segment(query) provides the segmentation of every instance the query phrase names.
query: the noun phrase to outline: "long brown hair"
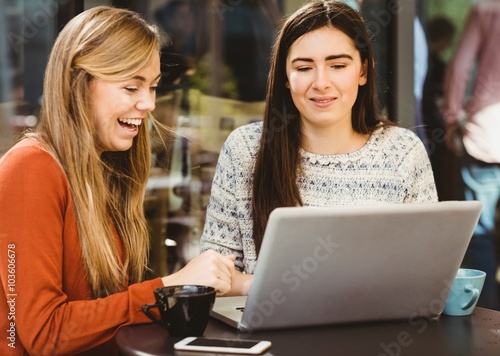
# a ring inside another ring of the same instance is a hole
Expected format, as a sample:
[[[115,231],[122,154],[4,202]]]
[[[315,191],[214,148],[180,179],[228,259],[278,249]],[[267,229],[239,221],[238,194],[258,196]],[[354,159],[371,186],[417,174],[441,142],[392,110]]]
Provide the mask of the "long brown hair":
[[[355,131],[364,134],[373,132],[379,123],[392,124],[381,118],[377,107],[374,62],[374,58],[369,36],[363,20],[357,12],[347,5],[339,1],[315,1],[305,5],[289,17],[284,23],[278,35],[273,51],[267,89],[267,100],[264,115],[263,129],[254,172],[252,200],[253,236],[257,248],[259,252],[269,214],[276,208],[303,205],[297,182],[300,167],[299,162],[299,150],[302,138],[300,114],[294,104],[289,91],[284,89],[287,82],[286,67],[286,60],[290,48],[295,41],[305,34],[326,26],[333,27],[341,31],[351,38],[360,55],[362,63],[367,62],[367,83],[359,88],[358,95],[352,110],[352,126]]]
[[[159,53],[159,36],[157,30],[148,24],[135,12],[104,6],[99,6],[86,11],[72,19],[60,33],[53,47],[45,74],[43,99],[39,122],[34,134],[28,135],[39,140],[61,165],[68,179],[76,216],[84,266],[89,283],[95,297],[105,296],[126,289],[126,283],[140,281],[146,272],[149,247],[149,235],[144,213],[144,194],[150,166],[150,148],[148,122],[152,117],[143,122],[131,148],[124,152],[104,152],[101,156],[96,148],[94,118],[91,106],[90,85],[92,79],[121,80],[129,78],[146,66],[152,56]],[[123,251],[117,248],[115,230],[123,244]]]

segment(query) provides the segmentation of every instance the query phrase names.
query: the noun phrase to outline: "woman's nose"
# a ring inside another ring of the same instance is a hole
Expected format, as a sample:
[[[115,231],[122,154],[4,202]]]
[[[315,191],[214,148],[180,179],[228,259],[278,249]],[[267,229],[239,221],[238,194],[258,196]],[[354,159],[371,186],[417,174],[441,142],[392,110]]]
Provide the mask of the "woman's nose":
[[[331,86],[331,80],[326,70],[320,69],[318,69],[315,76],[313,85],[315,89],[322,90],[324,90]]]
[[[146,111],[150,112],[154,110],[155,108],[155,101],[156,95],[154,91],[150,91],[152,92],[143,92],[136,104],[136,108],[141,111]]]

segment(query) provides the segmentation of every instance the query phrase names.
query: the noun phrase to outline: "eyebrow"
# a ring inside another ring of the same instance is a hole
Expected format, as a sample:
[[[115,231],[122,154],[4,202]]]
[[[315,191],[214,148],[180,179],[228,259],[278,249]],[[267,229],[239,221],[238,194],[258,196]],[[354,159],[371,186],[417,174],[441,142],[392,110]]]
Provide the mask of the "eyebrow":
[[[353,60],[353,58],[351,55],[347,54],[340,54],[336,55],[331,55],[326,57],[325,60],[333,60],[343,58]],[[301,57],[297,57],[292,60],[291,63],[293,63],[297,61],[312,62],[314,62],[312,58]]]
[[[146,80],[147,79],[142,76],[136,75],[138,76],[135,76],[131,79],[139,80],[145,82]],[[162,76],[161,72],[157,77],[152,80],[154,81],[158,79]]]

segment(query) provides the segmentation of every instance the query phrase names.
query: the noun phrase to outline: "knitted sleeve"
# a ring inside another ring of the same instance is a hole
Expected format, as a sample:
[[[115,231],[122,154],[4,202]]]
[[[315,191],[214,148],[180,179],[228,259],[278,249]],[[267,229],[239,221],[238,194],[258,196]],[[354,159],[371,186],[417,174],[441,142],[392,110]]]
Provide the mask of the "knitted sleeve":
[[[255,247],[252,236],[251,199],[252,176],[258,144],[261,133],[261,125],[257,123],[241,127],[232,132],[222,147],[212,184],[211,193],[203,234],[201,238],[201,251],[212,249],[224,255],[233,254],[237,257],[235,265],[238,269],[243,271],[248,264],[248,260],[256,261]]]
[[[402,173],[406,172],[406,178],[408,181],[410,187],[406,193],[403,203],[412,203],[435,202],[438,200],[433,171],[425,148],[421,140],[410,131],[406,131],[407,140],[406,155],[402,156],[400,169]]]

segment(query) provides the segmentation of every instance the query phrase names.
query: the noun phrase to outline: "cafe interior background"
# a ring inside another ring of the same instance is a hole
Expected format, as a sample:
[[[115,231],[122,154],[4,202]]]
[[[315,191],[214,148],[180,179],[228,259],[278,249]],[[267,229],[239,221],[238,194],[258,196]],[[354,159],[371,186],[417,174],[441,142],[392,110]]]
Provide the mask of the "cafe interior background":
[[[177,270],[199,253],[199,239],[202,233],[206,208],[209,200],[211,183],[220,149],[227,135],[238,126],[262,119],[270,53],[275,34],[281,18],[292,12],[302,4],[302,0],[120,0],[112,1],[80,0],[0,0],[0,157],[9,149],[24,130],[35,125],[41,100],[43,76],[48,55],[59,30],[73,17],[85,9],[100,5],[125,7],[142,13],[147,20],[157,25],[170,39],[170,44],[163,49],[162,59],[164,75],[158,92],[154,116],[172,129],[176,136],[166,145],[153,145],[154,161],[148,185],[145,210],[151,231],[151,267],[154,275],[164,275]],[[441,54],[443,60],[449,61],[459,37],[472,0],[345,0],[358,9],[366,19],[376,55],[380,106],[387,117],[403,126],[416,129],[418,121],[415,108],[414,83],[418,83],[420,54],[425,52],[426,43],[418,35],[418,21],[424,29],[429,20],[437,16],[446,16],[455,26],[456,32],[449,45]]]

